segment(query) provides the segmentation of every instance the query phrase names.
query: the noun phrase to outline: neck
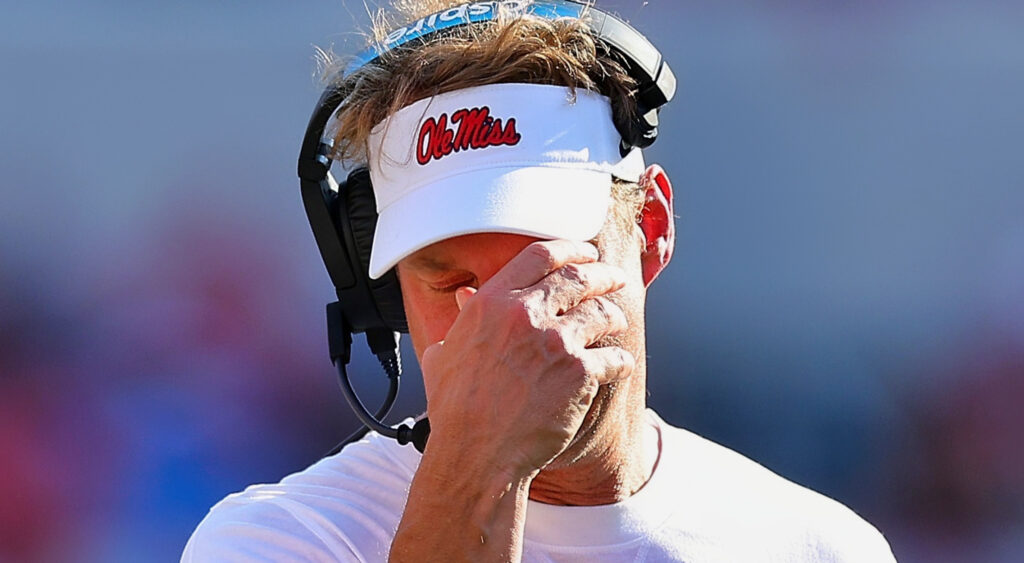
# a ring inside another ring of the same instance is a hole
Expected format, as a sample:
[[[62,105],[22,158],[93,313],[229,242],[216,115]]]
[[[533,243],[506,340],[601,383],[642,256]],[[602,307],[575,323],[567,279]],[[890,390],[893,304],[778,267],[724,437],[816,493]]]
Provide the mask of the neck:
[[[602,389],[597,398],[574,444],[536,476],[530,487],[530,499],[547,504],[581,506],[610,504],[622,501],[636,493],[650,479],[658,457],[659,444],[658,433],[646,417],[644,402],[644,381],[642,375],[615,389]]]

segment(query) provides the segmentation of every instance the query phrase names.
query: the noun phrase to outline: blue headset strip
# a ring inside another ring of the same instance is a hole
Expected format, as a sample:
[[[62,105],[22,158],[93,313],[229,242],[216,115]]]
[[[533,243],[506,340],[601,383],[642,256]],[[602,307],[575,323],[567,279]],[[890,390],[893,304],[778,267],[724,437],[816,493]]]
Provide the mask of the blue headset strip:
[[[582,4],[571,4],[567,2],[552,2],[544,0],[502,0],[467,3],[427,16],[389,33],[382,43],[379,43],[360,53],[346,69],[346,75],[377,59],[384,54],[410,42],[423,38],[440,31],[469,23],[475,23],[495,20],[503,10],[513,14],[520,13],[527,13],[536,15],[546,19],[569,18],[578,18],[582,16],[586,7]]]

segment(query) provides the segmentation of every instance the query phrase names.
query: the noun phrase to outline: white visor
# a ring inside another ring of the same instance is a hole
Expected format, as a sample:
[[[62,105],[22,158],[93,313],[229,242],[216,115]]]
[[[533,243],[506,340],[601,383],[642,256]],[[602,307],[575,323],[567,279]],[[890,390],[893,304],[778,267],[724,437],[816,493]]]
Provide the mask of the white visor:
[[[613,123],[610,99],[579,88],[575,99],[566,87],[526,84],[497,84],[456,91],[421,100],[396,112],[373,129],[369,141],[369,167],[379,215],[370,258],[369,275],[376,280],[410,254],[439,241],[466,234],[496,232],[528,235],[546,239],[590,240],[597,235],[605,222],[611,199],[612,177],[638,183],[645,167],[640,149],[635,149],[623,159],[620,150],[620,135]]]

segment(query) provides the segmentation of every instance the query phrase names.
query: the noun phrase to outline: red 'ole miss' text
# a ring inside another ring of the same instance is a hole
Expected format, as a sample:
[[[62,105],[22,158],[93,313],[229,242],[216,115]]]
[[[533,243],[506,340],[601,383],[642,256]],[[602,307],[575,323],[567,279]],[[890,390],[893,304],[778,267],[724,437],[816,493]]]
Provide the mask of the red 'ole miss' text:
[[[491,118],[489,106],[470,109],[461,109],[451,114],[449,126],[449,117],[446,112],[437,118],[430,117],[423,124],[419,133],[416,152],[417,160],[420,165],[425,165],[434,160],[439,160],[452,153],[467,150],[477,150],[497,146],[513,146],[519,143],[521,136],[516,130],[516,118],[509,118],[503,123],[502,118]],[[451,127],[457,125],[457,131]]]

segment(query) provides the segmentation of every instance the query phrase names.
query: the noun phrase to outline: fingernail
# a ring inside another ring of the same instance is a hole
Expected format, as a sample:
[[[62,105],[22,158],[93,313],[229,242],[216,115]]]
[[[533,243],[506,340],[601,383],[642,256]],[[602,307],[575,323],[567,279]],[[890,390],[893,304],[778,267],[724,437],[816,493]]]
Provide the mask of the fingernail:
[[[466,287],[462,287],[456,290],[455,295],[456,302],[458,307],[460,311],[464,308],[464,305],[468,299],[474,295],[476,291],[474,288],[467,286]]]

